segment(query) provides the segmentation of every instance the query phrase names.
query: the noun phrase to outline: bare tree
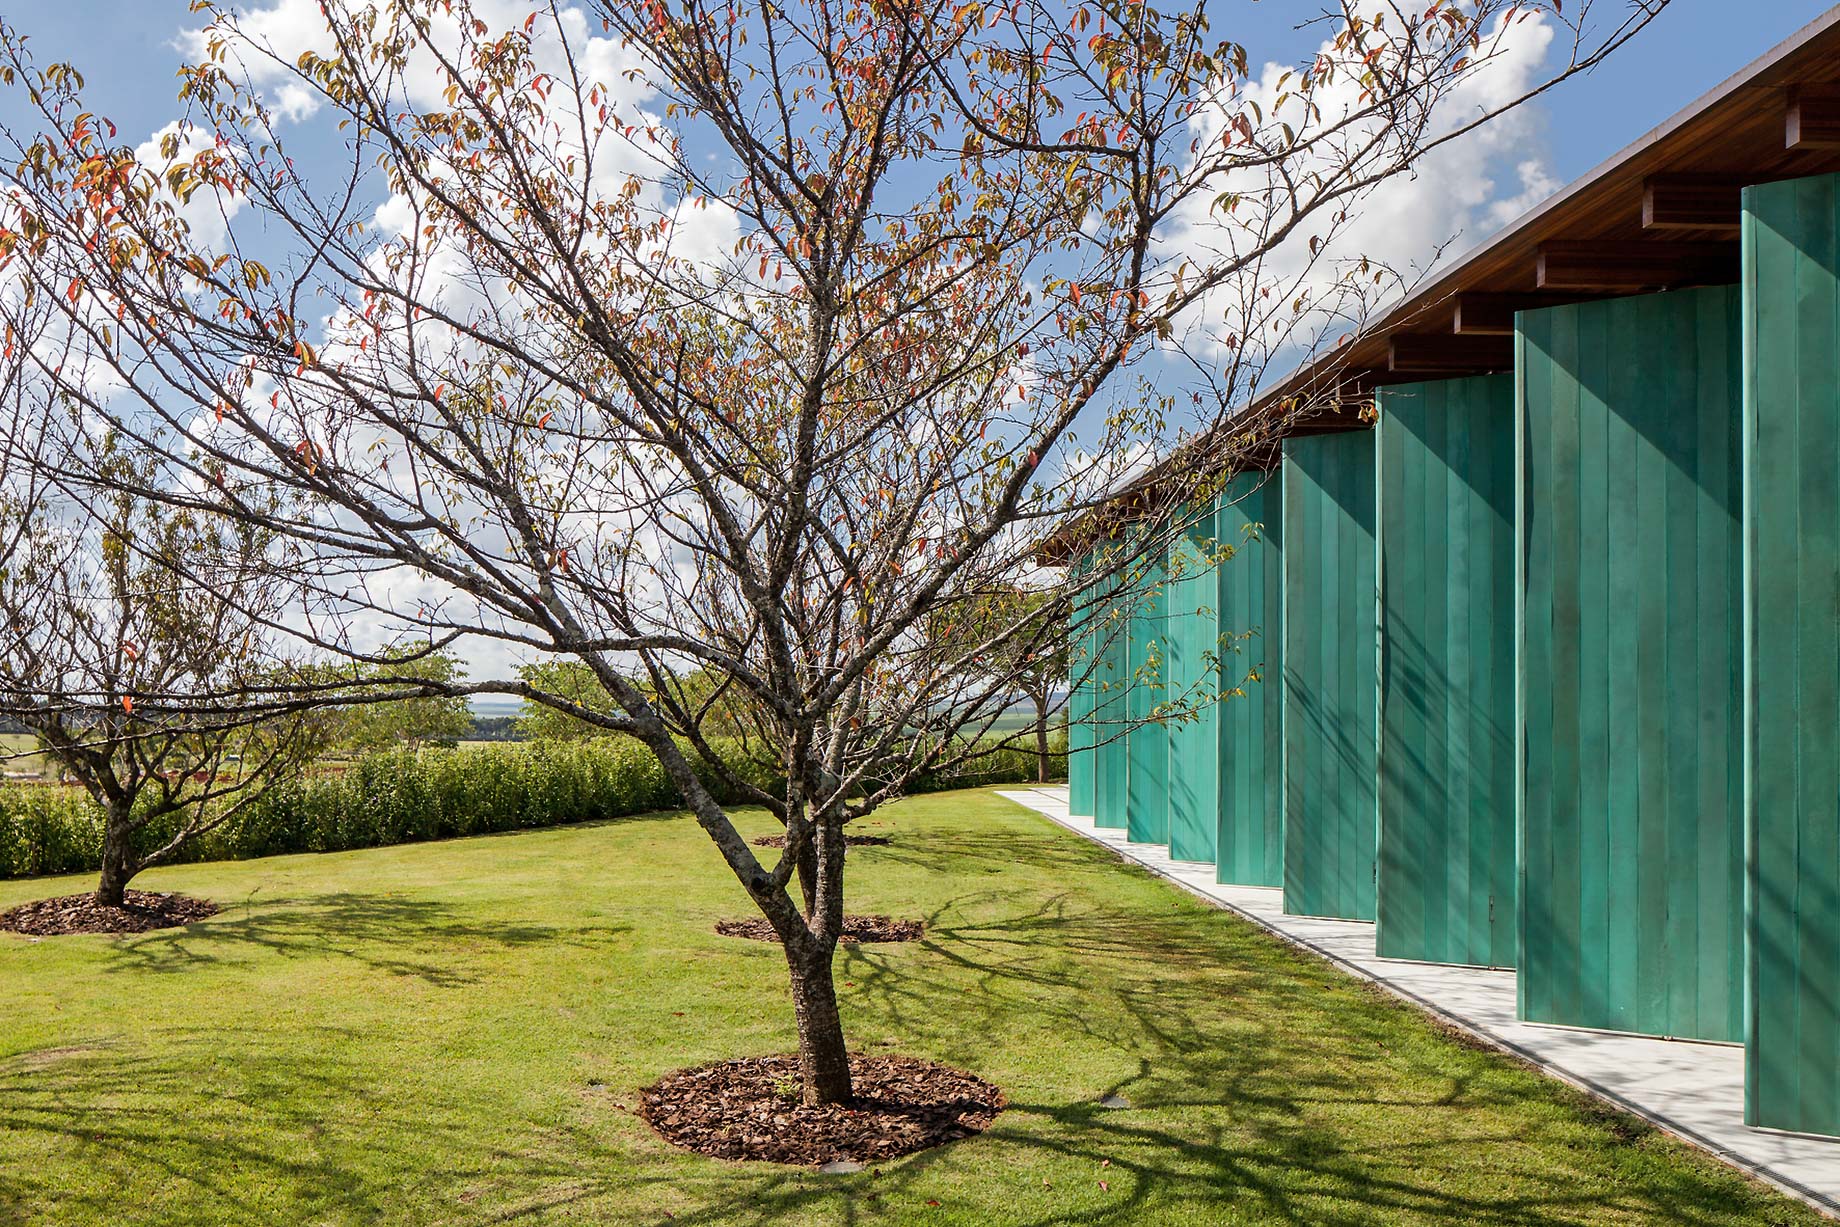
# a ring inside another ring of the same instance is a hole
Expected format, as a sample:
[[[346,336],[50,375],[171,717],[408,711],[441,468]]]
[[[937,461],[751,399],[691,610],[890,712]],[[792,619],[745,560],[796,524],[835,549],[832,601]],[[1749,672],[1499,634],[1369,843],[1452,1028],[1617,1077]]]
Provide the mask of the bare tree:
[[[1056,691],[1074,675],[1076,657],[1068,636],[1068,615],[1073,604],[1063,586],[1008,589],[954,602],[941,607],[928,622],[928,635],[934,639],[942,666],[968,669],[975,677],[996,676],[1012,681],[1011,701],[1025,697],[1034,709],[1032,723],[1038,782],[1048,782],[1052,776],[1051,731]],[[966,642],[987,642],[990,646],[986,652],[966,661],[960,651]]]
[[[308,713],[200,721],[194,708],[199,698],[272,691],[285,683],[260,614],[276,604],[275,573],[264,533],[247,525],[136,498],[131,477],[93,506],[76,505],[15,468],[0,505],[0,710],[36,734],[45,753],[89,795],[103,815],[100,875],[93,899],[100,906],[120,907],[133,877],[236,818],[276,784],[292,778],[321,747],[321,722]],[[127,475],[130,460],[104,448],[101,472]],[[27,433],[15,419],[12,443]]]
[[[1245,47],[1212,36],[1204,6],[831,2],[744,7],[704,0],[546,4],[508,30],[462,0],[326,6],[324,39],[282,52],[220,12],[183,88],[191,119],[144,165],[84,106],[74,70],[35,64],[9,33],[0,62],[37,108],[35,126],[14,134],[0,240],[12,276],[61,308],[99,381],[42,371],[82,408],[67,419],[56,480],[120,488],[178,510],[225,515],[296,543],[304,604],[289,623],[323,650],[361,652],[356,621],[386,621],[439,647],[467,634],[581,662],[610,700],[592,707],[523,680],[495,685],[645,743],[786,948],[808,1102],[847,1100],[852,1084],[830,968],[844,913],[844,826],[973,753],[1018,689],[1029,652],[999,652],[1098,592],[1115,592],[1153,539],[1109,530],[1067,601],[1025,604],[1009,622],[946,645],[926,629],[944,611],[1051,582],[1035,561],[1041,540],[1094,511],[1141,457],[1191,431],[1209,446],[1181,453],[1217,472],[1269,445],[1282,417],[1228,422],[1274,355],[1359,322],[1377,270],[1328,253],[1364,193],[1526,94],[1450,118],[1445,107],[1532,15],[1574,36],[1554,79],[1596,64],[1665,2],[1635,2],[1595,37],[1585,11],[1501,0],[1348,6],[1325,16],[1320,50],[1267,92]],[[784,773],[784,791],[756,788],[710,744],[716,710],[748,712]],[[762,865],[692,766],[699,757],[727,788],[785,822],[785,855]],[[343,133],[343,171],[308,175],[288,157],[284,115]],[[99,430],[130,439],[161,463],[128,479],[95,468]],[[1138,513],[1208,494],[1199,478],[1177,471],[1134,496]],[[692,700],[672,677],[719,678]]]

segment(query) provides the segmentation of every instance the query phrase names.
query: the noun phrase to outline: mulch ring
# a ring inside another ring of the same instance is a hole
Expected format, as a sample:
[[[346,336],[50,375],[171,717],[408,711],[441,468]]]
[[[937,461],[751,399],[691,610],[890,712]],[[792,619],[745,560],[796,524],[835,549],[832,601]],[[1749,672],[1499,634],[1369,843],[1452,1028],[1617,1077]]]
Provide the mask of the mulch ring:
[[[877,942],[899,942],[919,940],[924,934],[924,924],[917,920],[895,919],[885,915],[853,915],[845,915],[840,940],[846,943]],[[714,930],[722,935],[760,941],[779,942],[778,936],[764,917],[743,919],[718,920]]]
[[[999,1088],[964,1071],[920,1059],[892,1056],[854,1056],[850,1060],[855,1096],[849,1104],[808,1106],[800,1102],[801,1069],[797,1055],[777,1055],[730,1061],[678,1071],[642,1091],[639,1114],[669,1143],[712,1157],[806,1165],[848,1162],[864,1164],[887,1160],[981,1133],[1008,1103]]]
[[[210,901],[177,894],[127,890],[122,907],[97,905],[91,893],[70,895],[26,903],[0,913],[0,929],[33,936],[136,933],[183,925],[218,913],[219,905]]]
[[[870,846],[888,846],[891,842],[890,837],[881,835],[846,835],[845,842],[847,847]],[[784,834],[758,836],[752,842],[755,846],[767,848],[785,848],[786,838]]]

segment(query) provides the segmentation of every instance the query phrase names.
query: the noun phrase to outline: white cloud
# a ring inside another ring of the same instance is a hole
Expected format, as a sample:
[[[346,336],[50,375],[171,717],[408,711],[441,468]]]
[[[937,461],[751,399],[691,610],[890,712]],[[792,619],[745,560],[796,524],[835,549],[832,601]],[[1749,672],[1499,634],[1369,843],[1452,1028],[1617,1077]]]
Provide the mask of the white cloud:
[[[1348,265],[1364,259],[1399,272],[1409,282],[1469,250],[1553,192],[1558,186],[1540,150],[1540,114],[1524,105],[1424,155],[1409,172],[1390,178],[1361,196],[1316,215],[1264,261],[1259,275],[1283,301],[1302,291],[1317,304],[1329,304]],[[1538,84],[1556,30],[1550,20],[1538,13],[1497,30],[1496,50],[1434,107],[1423,140],[1434,140],[1519,97]],[[1166,252],[1242,250],[1270,230],[1266,221],[1242,228],[1212,210],[1213,190],[1184,214],[1166,244]],[[1239,333],[1246,309],[1237,286],[1218,295],[1191,319],[1190,343],[1204,352],[1223,353],[1223,336]],[[1287,85],[1294,90],[1294,72],[1271,62],[1241,96],[1257,104],[1270,121],[1298,118],[1296,101],[1278,105]],[[1347,74],[1312,95],[1328,123],[1360,106],[1358,74]],[[1268,180],[1252,171],[1218,189],[1245,192],[1259,218],[1284,217],[1283,206],[1261,212],[1257,200],[1270,200]],[[1333,175],[1345,156],[1332,148],[1287,167],[1296,180],[1313,170]],[[1307,317],[1297,335],[1307,336],[1315,328],[1341,328],[1325,311]],[[1344,208],[1347,219],[1336,226],[1332,214]],[[1335,48],[1325,42],[1319,53],[1333,57]],[[1327,240],[1313,254],[1312,238]]]
[[[206,250],[218,251],[228,233],[230,220],[240,211],[243,201],[240,196],[206,186],[198,188],[188,201],[171,192],[167,178],[168,172],[177,166],[191,162],[214,145],[213,139],[191,125],[174,122],[161,127],[135,149],[134,154],[141,166],[158,175],[164,196],[190,228],[194,241]],[[166,156],[170,144],[173,157]]]

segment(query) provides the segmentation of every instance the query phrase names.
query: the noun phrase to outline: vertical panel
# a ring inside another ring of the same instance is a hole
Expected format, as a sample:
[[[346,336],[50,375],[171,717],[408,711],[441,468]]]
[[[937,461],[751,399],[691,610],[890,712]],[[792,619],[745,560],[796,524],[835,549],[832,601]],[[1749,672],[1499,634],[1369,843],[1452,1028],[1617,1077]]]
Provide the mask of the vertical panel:
[[[1747,1123],[1783,1129],[1840,1135],[1840,534],[1840,177],[1825,176],[1746,189],[1744,214],[1746,534],[1745,741],[1744,789],[1748,848]]]
[[[1093,817],[1095,813],[1095,765],[1093,712],[1097,680],[1094,674],[1094,649],[1095,643],[1093,595],[1084,580],[1091,568],[1090,554],[1076,560],[1070,570],[1068,587],[1073,605],[1069,615],[1067,656],[1070,686],[1068,705],[1068,765],[1069,811],[1072,816]]]
[[[1247,473],[1234,477],[1222,493],[1215,516],[1221,549],[1233,551],[1217,567],[1220,689],[1218,778],[1217,882],[1276,887],[1283,885],[1282,603],[1284,587],[1279,473]]]
[[[1159,550],[1131,569],[1138,574],[1129,598],[1129,629],[1127,649],[1128,689],[1126,742],[1128,765],[1126,792],[1126,830],[1131,841],[1166,845],[1169,837],[1168,751],[1170,730],[1156,715],[1166,693],[1167,664],[1164,646],[1165,572]]]
[[[1215,519],[1211,505],[1204,512],[1184,511],[1177,521],[1184,528],[1170,540],[1165,637],[1171,700],[1191,715],[1170,725],[1168,777],[1170,857],[1177,860],[1213,863],[1216,855],[1218,722],[1217,687],[1217,575],[1213,567]]]
[[[1377,831],[1377,664],[1374,436],[1366,431],[1285,440],[1284,447],[1283,513],[1285,530],[1284,660],[1284,907],[1291,914],[1373,920]]]
[[[1381,631],[1377,947],[1382,957],[1512,967],[1515,955],[1515,828],[1513,759],[1514,573],[1514,383],[1509,375],[1393,387],[1380,393],[1378,541]]]
[[[1093,649],[1097,662],[1093,694],[1094,763],[1094,823],[1099,828],[1124,829],[1126,825],[1127,793],[1129,766],[1125,730],[1128,726],[1129,671],[1128,666],[1129,606],[1118,593],[1118,580],[1110,578],[1103,583],[1093,622]],[[1098,565],[1108,567],[1114,565],[1110,557],[1115,545],[1102,548]]]
[[[1718,1040],[1737,1039],[1741,1031],[1742,826],[1736,765],[1739,761],[1739,296],[1732,286],[1529,311],[1518,318],[1517,363],[1520,475],[1519,711],[1516,734],[1521,744],[1521,1010],[1528,1020]]]

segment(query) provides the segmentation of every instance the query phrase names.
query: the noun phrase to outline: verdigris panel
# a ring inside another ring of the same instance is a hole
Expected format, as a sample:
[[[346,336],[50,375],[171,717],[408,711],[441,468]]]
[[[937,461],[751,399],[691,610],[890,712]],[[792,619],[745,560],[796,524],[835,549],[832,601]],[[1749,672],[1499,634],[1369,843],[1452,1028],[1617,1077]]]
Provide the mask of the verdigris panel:
[[[1070,815],[1093,818],[1095,812],[1095,744],[1093,718],[1096,680],[1093,676],[1095,636],[1091,598],[1083,582],[1091,567],[1091,556],[1082,556],[1072,566],[1070,588],[1073,602],[1068,628],[1070,687],[1068,702],[1068,759],[1067,763]]]
[[[1105,583],[1091,619],[1094,651],[1097,664],[1093,681],[1094,778],[1094,821],[1097,828],[1125,829],[1129,767],[1125,730],[1128,726],[1129,669],[1127,648],[1130,628],[1128,603],[1121,598],[1116,582]]]
[[[1169,701],[1182,714],[1169,725],[1168,803],[1169,853],[1176,860],[1211,863],[1215,861],[1218,815],[1218,647],[1217,574],[1214,568],[1215,516],[1211,502],[1203,512],[1188,508],[1179,514],[1169,546],[1164,638],[1169,680]]]
[[[1130,723],[1126,734],[1128,777],[1126,792],[1126,829],[1130,841],[1165,845],[1169,840],[1168,728],[1156,715],[1164,700],[1168,675],[1164,640],[1165,618],[1164,564],[1160,552],[1144,559],[1130,600],[1127,663],[1130,671],[1127,711]]]
[[[1513,740],[1514,700],[1514,378],[1500,375],[1388,387],[1380,392],[1378,537],[1381,630],[1377,948],[1382,957],[1504,967],[1516,962],[1516,845]]]
[[[1750,873],[1748,894],[1747,1123],[1788,1130],[1840,1135],[1840,277],[1840,177],[1824,176],[1745,189],[1744,219],[1744,403],[1746,468],[1745,803]]]
[[[1282,618],[1284,586],[1280,474],[1244,473],[1231,479],[1216,505],[1216,528],[1223,558],[1216,569],[1221,699],[1217,718],[1219,788],[1216,877],[1220,883],[1277,887],[1283,885],[1283,749]]]
[[[1374,920],[1377,831],[1377,615],[1374,436],[1370,431],[1289,438],[1283,443],[1284,601],[1284,909],[1289,914]]]
[[[1740,461],[1739,293],[1733,286],[1594,302],[1520,314],[1516,346],[1521,562],[1518,736],[1521,740],[1521,1013],[1528,1020],[1715,1040],[1740,1039],[1742,944]]]

